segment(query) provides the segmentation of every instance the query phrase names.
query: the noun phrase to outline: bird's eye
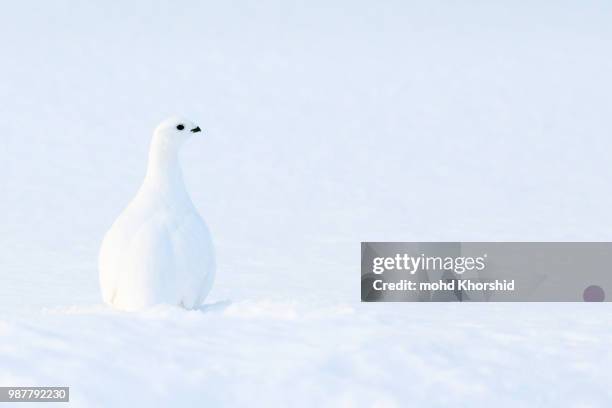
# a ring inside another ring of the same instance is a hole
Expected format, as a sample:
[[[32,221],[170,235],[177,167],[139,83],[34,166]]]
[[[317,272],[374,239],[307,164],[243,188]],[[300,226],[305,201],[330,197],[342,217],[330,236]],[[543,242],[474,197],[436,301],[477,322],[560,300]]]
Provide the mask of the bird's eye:
[[[183,130],[184,129],[184,125],[182,124],[180,124],[175,127],[179,130]]]

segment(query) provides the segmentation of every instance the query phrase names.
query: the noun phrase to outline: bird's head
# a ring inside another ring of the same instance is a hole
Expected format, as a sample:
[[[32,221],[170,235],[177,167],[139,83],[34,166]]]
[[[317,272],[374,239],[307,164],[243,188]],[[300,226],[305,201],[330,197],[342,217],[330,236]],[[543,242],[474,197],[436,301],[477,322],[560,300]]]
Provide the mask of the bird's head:
[[[167,146],[179,147],[188,139],[193,135],[201,131],[200,127],[194,123],[182,117],[175,116],[165,120],[158,125],[154,132],[155,138]]]

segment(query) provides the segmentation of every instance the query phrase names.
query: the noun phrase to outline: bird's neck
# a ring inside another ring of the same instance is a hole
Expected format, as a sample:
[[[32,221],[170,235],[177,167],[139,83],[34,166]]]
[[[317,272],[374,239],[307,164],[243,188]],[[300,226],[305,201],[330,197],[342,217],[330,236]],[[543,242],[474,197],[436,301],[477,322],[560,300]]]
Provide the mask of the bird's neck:
[[[144,184],[163,192],[173,193],[185,191],[181,168],[178,158],[178,146],[170,144],[158,138],[154,137],[149,151],[148,166]]]

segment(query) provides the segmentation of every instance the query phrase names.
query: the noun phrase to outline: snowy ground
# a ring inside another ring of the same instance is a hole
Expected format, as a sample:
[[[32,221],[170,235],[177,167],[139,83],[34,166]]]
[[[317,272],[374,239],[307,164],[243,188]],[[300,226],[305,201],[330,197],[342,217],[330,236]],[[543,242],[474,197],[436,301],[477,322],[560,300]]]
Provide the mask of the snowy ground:
[[[605,2],[496,2],[235,2],[222,5],[202,2],[132,2],[125,4],[20,1],[4,6],[0,18],[3,62],[0,66],[0,188],[0,385],[68,385],[74,407],[190,406],[467,406],[604,407],[612,404],[610,305],[602,304],[359,304],[359,241],[494,240],[612,240],[612,173],[609,162],[612,147],[611,6]],[[214,234],[218,258],[218,279],[204,309],[190,312],[162,306],[139,313],[118,313],[101,306],[97,283],[96,259],[101,237],[137,189],[143,177],[150,134],[157,121],[177,112],[192,118],[205,130],[202,138],[190,142],[181,156],[191,196]]]

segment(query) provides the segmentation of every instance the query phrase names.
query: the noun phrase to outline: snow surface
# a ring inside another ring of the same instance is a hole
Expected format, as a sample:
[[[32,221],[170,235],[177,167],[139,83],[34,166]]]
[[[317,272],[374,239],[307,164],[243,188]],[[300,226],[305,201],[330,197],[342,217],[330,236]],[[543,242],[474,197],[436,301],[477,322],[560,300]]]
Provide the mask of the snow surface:
[[[612,173],[609,160],[612,147],[611,6],[606,2],[321,2],[126,2],[36,2],[27,0],[3,5],[0,21],[2,63],[0,67],[0,185],[3,193],[0,206],[0,385],[69,385],[73,407],[191,406],[440,406],[539,406],[604,407],[612,403],[610,304],[359,304],[359,241],[496,240],[612,240]],[[191,118],[203,127],[203,138],[187,143],[181,159],[191,197],[214,234],[218,264],[216,283],[203,310],[190,312],[163,306],[138,313],[115,312],[102,305],[97,280],[97,252],[104,233],[137,190],[144,175],[151,131],[160,120],[176,112]]]

